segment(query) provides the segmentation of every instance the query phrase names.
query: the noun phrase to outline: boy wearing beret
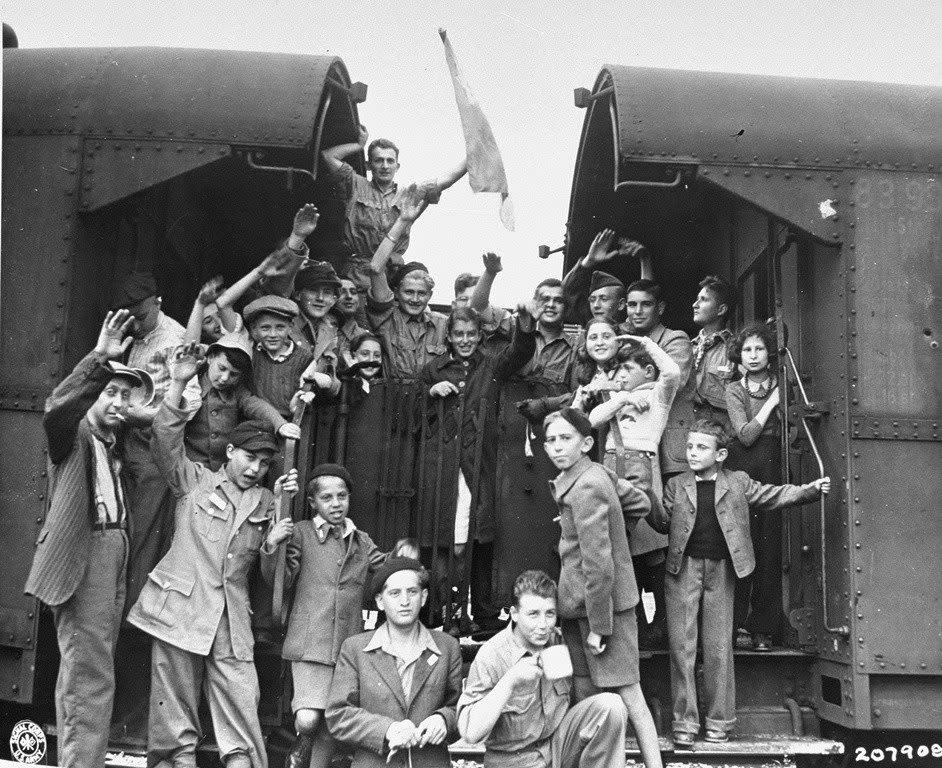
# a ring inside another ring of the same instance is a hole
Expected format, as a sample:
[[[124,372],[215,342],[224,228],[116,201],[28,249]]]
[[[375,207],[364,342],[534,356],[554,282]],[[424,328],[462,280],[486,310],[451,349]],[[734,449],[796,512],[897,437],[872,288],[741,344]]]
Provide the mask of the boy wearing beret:
[[[357,746],[352,768],[381,768],[396,757],[416,768],[450,768],[451,763],[446,744],[456,733],[456,706],[461,690],[462,656],[457,640],[442,632],[428,629],[419,622],[419,613],[427,601],[429,574],[419,562],[411,558],[393,557],[381,566],[371,581],[369,594],[386,617],[386,622],[375,631],[358,634],[344,641],[332,682],[325,715],[332,737]]]
[[[283,492],[292,496],[298,489],[295,470],[277,479],[273,493],[259,485],[279,444],[267,423],[246,421],[231,430],[225,464],[217,472],[187,458],[183,444],[187,412],[180,407],[184,385],[196,374],[200,361],[198,345],[190,342],[173,353],[171,383],[154,421],[154,453],[158,466],[176,499],[174,534],[170,549],[152,571],[127,621],[153,637],[153,645],[148,750],[148,766],[196,767],[196,746],[201,737],[198,711],[202,689],[206,692],[221,760],[229,768],[266,768],[267,757],[257,713],[260,695],[254,660],[247,577],[258,558],[263,540]]]
[[[321,464],[312,471],[306,490],[312,518],[295,523],[289,518],[284,518],[271,528],[262,551],[273,554],[281,543],[289,540],[286,553],[285,588],[297,584],[282,651],[283,658],[291,662],[294,685],[293,708],[297,738],[286,765],[292,768],[327,766],[333,751],[333,744],[324,722],[324,714],[335,663],[343,641],[362,630],[362,607],[363,591],[369,577],[387,558],[366,533],[357,529],[348,516],[352,483],[347,469],[337,464]],[[275,575],[275,558],[265,558],[262,563],[263,576],[271,583]],[[418,557],[415,546],[401,540],[393,552]]]
[[[558,605],[563,636],[572,656],[576,699],[581,699],[598,690],[612,690],[622,697],[635,733],[646,768],[658,768],[662,765],[655,726],[641,690],[635,609],[639,599],[627,538],[639,519],[651,511],[648,496],[587,456],[594,444],[588,416],[569,406],[547,416],[544,423],[546,453],[560,473],[550,484],[559,509],[561,530],[559,552],[561,562]]]

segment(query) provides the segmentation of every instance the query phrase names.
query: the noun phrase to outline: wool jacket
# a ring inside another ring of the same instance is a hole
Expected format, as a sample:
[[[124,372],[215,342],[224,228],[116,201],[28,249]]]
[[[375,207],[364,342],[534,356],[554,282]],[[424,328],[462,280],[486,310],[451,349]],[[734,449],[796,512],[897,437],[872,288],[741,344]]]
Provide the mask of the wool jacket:
[[[669,412],[667,423],[660,443],[660,456],[662,471],[666,474],[687,470],[686,455],[686,443],[689,429],[694,420],[694,412],[693,401],[696,389],[696,378],[691,373],[693,362],[693,352],[690,340],[685,332],[666,328],[659,324],[647,335],[671,357],[680,369],[680,375],[678,388]]]
[[[387,556],[379,550],[368,534],[356,528],[339,541],[331,537],[321,540],[313,520],[308,519],[296,523],[292,537],[286,546],[285,590],[296,584],[294,597],[282,650],[282,658],[293,661],[308,661],[334,665],[342,643],[349,637],[363,631],[362,613],[364,589],[373,571],[383,563]],[[262,574],[269,583],[274,583],[275,557],[266,557],[262,563]],[[275,553],[265,543],[263,549],[264,554]]]
[[[376,632],[365,632],[347,639],[342,645],[332,681],[325,715],[331,735],[336,739],[357,746],[351,768],[385,768],[387,752],[384,735],[392,723],[408,719],[417,725],[432,714],[442,715],[448,734],[443,744],[411,749],[411,764],[404,753],[396,753],[391,761],[392,765],[411,765],[415,768],[451,768],[447,744],[457,735],[456,706],[462,687],[462,657],[458,641],[443,632],[431,630],[431,636],[441,654],[425,649],[417,660],[409,696],[404,694],[394,658],[380,648],[365,650]]]
[[[127,618],[128,622],[154,637],[188,652],[204,656],[209,654],[221,620],[227,617],[234,657],[241,661],[252,661],[254,645],[248,589],[248,576],[260,555],[260,549],[274,515],[275,505],[272,491],[257,485],[240,491],[228,477],[224,468],[215,472],[185,456],[184,431],[187,412],[164,401],[153,423],[153,451],[158,468],[176,498],[174,535],[169,550],[151,572]]]
[[[648,496],[611,471],[583,456],[579,461],[550,482],[553,495],[559,508],[561,532],[559,544],[561,567],[558,585],[558,610],[560,617],[566,619],[587,617],[590,630],[602,636],[612,635],[613,613],[633,608],[639,601],[628,539],[630,529],[651,510]]]
[[[721,469],[717,473],[715,489],[715,509],[737,576],[741,578],[750,574],[755,568],[755,557],[750,528],[750,507],[756,510],[769,511],[802,504],[818,499],[820,493],[814,485],[771,485],[758,483],[744,472]],[[668,553],[666,567],[668,573],[675,575],[680,571],[686,546],[692,531],[697,512],[697,494],[695,473],[688,471],[670,479],[666,485],[663,500],[663,513],[659,518],[653,513],[648,519],[653,527],[663,533],[669,533]]]
[[[84,416],[114,376],[106,358],[93,351],[84,357],[70,374],[61,381],[46,401],[43,424],[47,437],[49,455],[50,505],[37,541],[31,569],[23,591],[51,606],[61,605],[71,598],[86,573],[95,513],[94,492],[95,464],[92,427]],[[133,510],[128,509],[127,518],[130,527]]]

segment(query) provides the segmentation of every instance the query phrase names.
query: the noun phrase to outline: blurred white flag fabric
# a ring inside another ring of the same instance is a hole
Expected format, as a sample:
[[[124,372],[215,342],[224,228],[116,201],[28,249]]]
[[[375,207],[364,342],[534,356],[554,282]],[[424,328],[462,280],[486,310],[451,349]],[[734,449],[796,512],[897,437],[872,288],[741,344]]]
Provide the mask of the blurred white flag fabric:
[[[444,29],[439,29],[444,46],[446,60],[452,77],[458,109],[465,140],[469,182],[473,192],[495,192],[501,194],[500,219],[506,230],[515,231],[514,212],[502,159],[492,130],[479,104],[473,95],[459,67],[451,44]]]

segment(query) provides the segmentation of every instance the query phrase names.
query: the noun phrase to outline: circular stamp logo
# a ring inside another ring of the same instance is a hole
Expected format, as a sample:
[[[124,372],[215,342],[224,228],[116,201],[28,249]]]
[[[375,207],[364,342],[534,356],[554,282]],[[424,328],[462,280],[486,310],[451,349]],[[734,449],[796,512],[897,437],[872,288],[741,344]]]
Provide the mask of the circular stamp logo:
[[[28,764],[36,764],[45,756],[47,747],[46,735],[38,724],[30,720],[21,720],[12,729],[9,742],[12,757],[18,762]]]

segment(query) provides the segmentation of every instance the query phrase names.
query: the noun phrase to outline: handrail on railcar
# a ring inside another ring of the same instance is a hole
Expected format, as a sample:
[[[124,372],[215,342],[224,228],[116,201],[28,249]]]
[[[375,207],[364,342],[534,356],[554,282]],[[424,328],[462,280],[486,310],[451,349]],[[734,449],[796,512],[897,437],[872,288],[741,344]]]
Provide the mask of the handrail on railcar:
[[[820,516],[820,543],[822,598],[823,628],[828,632],[845,636],[850,635],[850,629],[847,625],[831,626],[829,618],[826,555],[826,537],[825,533],[826,521],[826,494],[822,493],[819,498]],[[824,464],[820,451],[812,434],[805,415],[801,415],[800,418],[805,436],[811,448],[817,464],[820,478],[826,477]],[[793,355],[786,345],[782,350],[791,369],[798,390],[806,407],[814,407],[808,397],[800,376]]]

